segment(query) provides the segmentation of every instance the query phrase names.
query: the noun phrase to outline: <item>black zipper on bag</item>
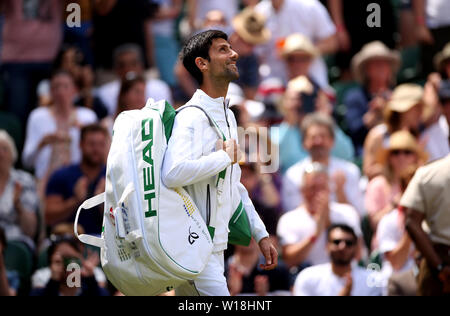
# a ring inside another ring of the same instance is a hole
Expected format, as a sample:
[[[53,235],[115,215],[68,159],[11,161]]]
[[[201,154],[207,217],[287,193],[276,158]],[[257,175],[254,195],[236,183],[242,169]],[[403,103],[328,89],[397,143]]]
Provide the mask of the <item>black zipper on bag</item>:
[[[210,225],[211,209],[210,192],[210,186],[208,183],[207,188],[206,206],[206,223],[208,227]]]

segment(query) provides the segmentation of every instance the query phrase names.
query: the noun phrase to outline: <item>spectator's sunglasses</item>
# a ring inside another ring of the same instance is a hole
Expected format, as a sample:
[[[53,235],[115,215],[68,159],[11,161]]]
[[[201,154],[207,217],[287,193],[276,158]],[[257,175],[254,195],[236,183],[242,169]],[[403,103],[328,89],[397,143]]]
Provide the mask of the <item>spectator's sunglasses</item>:
[[[347,239],[333,239],[335,240],[330,240],[330,243],[334,244],[336,246],[340,246],[344,241],[346,248],[350,248],[355,246],[356,245],[356,241]]]

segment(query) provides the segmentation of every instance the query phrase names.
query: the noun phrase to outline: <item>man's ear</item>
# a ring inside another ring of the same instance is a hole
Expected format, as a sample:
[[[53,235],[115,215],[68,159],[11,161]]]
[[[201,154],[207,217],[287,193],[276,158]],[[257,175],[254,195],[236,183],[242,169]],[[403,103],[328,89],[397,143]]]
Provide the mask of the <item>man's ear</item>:
[[[205,59],[201,57],[197,57],[195,60],[195,61],[196,66],[201,70],[199,71],[203,72],[209,69],[209,64],[208,60]]]

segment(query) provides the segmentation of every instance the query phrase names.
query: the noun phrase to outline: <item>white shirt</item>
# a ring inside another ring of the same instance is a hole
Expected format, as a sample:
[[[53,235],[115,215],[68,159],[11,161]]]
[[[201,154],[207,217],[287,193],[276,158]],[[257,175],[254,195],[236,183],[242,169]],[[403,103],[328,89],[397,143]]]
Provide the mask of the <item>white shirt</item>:
[[[284,80],[287,80],[285,65],[278,57],[277,52],[277,42],[281,39],[285,38],[294,33],[300,33],[306,36],[314,43],[329,37],[336,33],[336,29],[326,8],[317,0],[285,0],[279,12],[275,11],[270,0],[262,0],[256,7],[257,11],[267,18],[267,27],[272,31],[272,39],[266,44],[257,49],[257,52],[270,67],[271,69],[270,77],[278,77]],[[317,58],[311,67],[310,74],[321,87],[327,87],[328,83],[327,68],[322,58]]]
[[[277,234],[280,240],[280,244],[284,246],[298,243],[314,235],[318,226],[311,214],[306,210],[304,206],[298,208],[283,215],[278,222],[277,230]],[[330,205],[330,218],[331,224],[344,224],[352,227],[358,237],[362,236],[359,217],[355,209],[349,205],[341,204],[332,202]],[[305,263],[315,265],[329,262],[329,257],[326,250],[327,238],[327,233],[323,232],[321,236],[318,237],[314,245],[305,260]]]
[[[97,93],[98,97],[102,100],[108,110],[108,114],[114,116],[116,112],[118,103],[118,97],[120,92],[121,86],[120,80],[115,80],[102,86],[98,88]],[[146,81],[146,99],[151,98],[155,100],[155,101],[166,100],[170,103],[172,103],[172,97],[170,89],[168,85],[163,81],[156,79],[152,79]]]
[[[297,278],[294,287],[294,296],[338,296],[346,284],[346,278],[341,278],[333,273],[331,264],[327,263],[327,264],[320,265],[308,268],[302,271]],[[369,286],[370,282],[371,272],[357,266],[353,266],[352,271],[353,287],[351,292],[351,296],[381,296],[381,288],[373,286]]]
[[[429,157],[429,161],[433,161],[442,158],[446,156],[450,153],[450,147],[448,137],[448,125],[446,120],[444,116],[441,116],[440,120],[426,129],[420,139],[424,139],[426,142],[426,150],[430,156]]]
[[[400,221],[399,212],[397,208],[391,212],[383,217],[379,223],[377,228],[377,232],[378,250],[383,254],[392,251],[396,248],[403,237],[405,230],[404,225]],[[386,285],[388,280],[394,271],[392,266],[389,261],[384,258],[383,261],[381,273]],[[412,244],[410,251],[410,256],[403,267],[397,272],[403,272],[413,268],[415,263],[413,255],[415,248]]]
[[[426,13],[427,23],[428,27],[433,28],[438,28],[448,26],[450,26],[450,1],[446,0],[425,0],[426,9]]]
[[[184,187],[195,203],[206,222],[208,211],[216,213],[214,244],[214,251],[218,252],[227,249],[229,222],[241,199],[249,219],[252,235],[257,242],[268,235],[265,226],[255,209],[246,189],[240,182],[241,170],[238,164],[231,165],[231,160],[224,150],[216,151],[215,146],[219,137],[210,125],[206,116],[201,110],[194,108],[189,108],[182,111],[176,116],[171,137],[164,158],[161,171],[161,179],[168,188]],[[201,106],[215,121],[227,139],[233,139],[238,140],[237,125],[233,112],[224,104],[224,97],[213,99],[199,89],[187,104]],[[216,187],[217,175],[226,168],[226,174],[223,186],[223,202],[219,203]]]
[[[346,181],[344,189],[347,200],[358,212],[362,218],[366,213],[364,206],[364,197],[359,185],[361,178],[360,170],[354,164],[338,158],[331,157],[329,161],[328,172],[330,177],[331,201],[338,201],[335,192],[335,186],[331,179],[334,173],[339,171],[345,173]],[[302,180],[305,169],[312,161],[310,157],[308,157],[289,168],[283,178],[282,195],[283,203],[283,207],[285,211],[291,210],[301,205],[303,201],[303,197],[300,190]]]
[[[28,119],[26,136],[23,154],[23,164],[27,167],[34,168],[36,177],[40,179],[44,176],[49,166],[52,150],[50,145],[46,146],[39,152],[37,152],[37,148],[44,137],[57,131],[57,127],[56,122],[50,111],[47,107],[41,107],[32,111]],[[80,128],[71,127],[69,131],[71,139],[71,163],[75,164],[81,161],[81,152],[79,147],[80,135]],[[91,110],[86,108],[80,107],[76,109],[77,121],[82,126],[92,124],[97,121],[97,115]]]

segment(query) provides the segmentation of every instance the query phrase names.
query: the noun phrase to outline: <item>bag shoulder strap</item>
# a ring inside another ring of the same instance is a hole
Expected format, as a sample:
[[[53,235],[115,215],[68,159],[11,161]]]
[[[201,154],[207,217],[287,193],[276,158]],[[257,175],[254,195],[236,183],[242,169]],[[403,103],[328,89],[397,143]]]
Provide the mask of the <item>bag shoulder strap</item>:
[[[225,135],[221,130],[217,123],[215,121],[201,106],[195,105],[186,105],[176,110],[176,114],[180,113],[181,111],[186,109],[189,108],[196,108],[200,110],[204,113],[208,120],[210,124],[210,125],[216,132],[219,137],[220,138],[224,141],[226,141],[227,140]]]

